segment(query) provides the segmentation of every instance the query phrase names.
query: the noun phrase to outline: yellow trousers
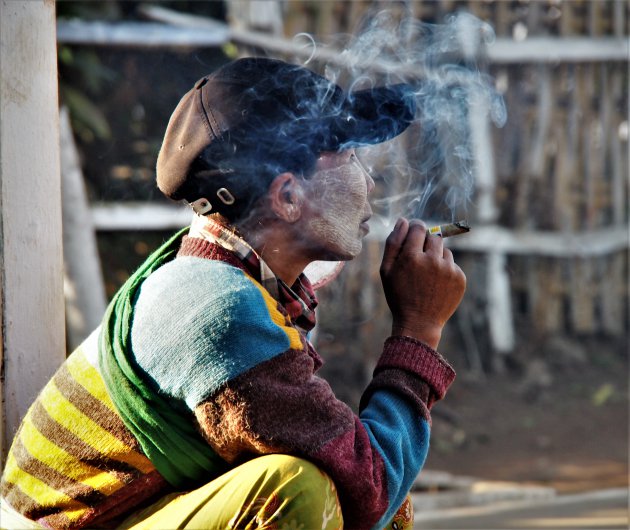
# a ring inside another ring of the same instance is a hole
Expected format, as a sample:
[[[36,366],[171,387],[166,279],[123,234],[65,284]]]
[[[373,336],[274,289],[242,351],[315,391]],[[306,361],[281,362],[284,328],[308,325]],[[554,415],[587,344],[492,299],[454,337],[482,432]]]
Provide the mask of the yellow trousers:
[[[130,530],[184,529],[299,529],[306,530],[317,529],[328,530],[343,528],[343,521],[335,487],[328,476],[308,461],[285,455],[266,455],[252,460],[236,468],[205,485],[189,493],[168,495],[156,503],[126,519],[119,528]]]
[[[128,530],[188,529],[251,529],[330,530],[343,528],[342,514],[334,483],[325,473],[308,461],[287,455],[266,455],[247,462],[192,492],[167,496],[148,508],[131,516],[119,527]],[[408,496],[406,500],[386,527],[386,529],[409,530],[413,527],[413,511],[411,501]]]
[[[330,530],[343,528],[342,513],[334,484],[328,476],[313,464],[305,460],[285,455],[267,455],[253,459],[193,491],[169,494],[153,504],[128,516],[121,524],[116,524],[116,529],[133,530],[164,530],[187,529],[201,530],[272,529],[285,530]],[[0,528],[14,530],[44,528],[38,524],[21,516],[0,499],[1,521]],[[413,525],[413,511],[409,496],[385,529],[410,530]]]

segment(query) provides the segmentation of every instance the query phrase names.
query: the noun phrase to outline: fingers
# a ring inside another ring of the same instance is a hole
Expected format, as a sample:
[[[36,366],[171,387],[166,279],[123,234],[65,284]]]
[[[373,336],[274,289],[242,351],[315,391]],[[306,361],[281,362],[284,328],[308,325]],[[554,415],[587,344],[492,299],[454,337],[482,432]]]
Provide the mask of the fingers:
[[[441,258],[443,257],[444,249],[444,244],[442,236],[428,235],[425,240],[424,249],[425,253]]]
[[[426,225],[421,221],[414,219],[409,222],[409,229],[402,250],[403,252],[414,253],[424,248],[426,237]]]
[[[382,262],[381,269],[382,271],[386,271],[390,270],[399,254],[407,236],[409,228],[409,222],[404,218],[400,218],[397,222],[393,230],[387,238]]]
[[[444,245],[443,238],[439,236],[427,235],[426,225],[421,220],[413,220],[409,222],[409,229],[406,240],[404,242],[402,251],[416,255],[422,253],[439,258],[444,258]]]
[[[417,255],[418,252],[440,258],[452,263],[454,262],[452,252],[444,246],[443,237],[428,235],[426,226],[422,221],[414,219],[410,221],[404,218],[400,218],[387,239],[382,262],[381,271],[386,272],[390,270],[401,253],[408,253]]]

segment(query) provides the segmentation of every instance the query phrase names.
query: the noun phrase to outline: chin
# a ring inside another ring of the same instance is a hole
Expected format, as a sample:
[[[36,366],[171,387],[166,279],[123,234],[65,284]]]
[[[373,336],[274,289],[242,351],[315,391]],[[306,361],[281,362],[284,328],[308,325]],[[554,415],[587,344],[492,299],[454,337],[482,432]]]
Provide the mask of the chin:
[[[338,249],[334,252],[331,255],[330,261],[349,261],[357,257],[361,253],[362,247],[362,241],[360,241],[351,248]]]
[[[348,261],[353,259],[359,255],[363,246],[363,237],[352,238],[346,237],[334,239],[328,238],[328,240],[320,241],[311,246],[310,256],[313,261]]]

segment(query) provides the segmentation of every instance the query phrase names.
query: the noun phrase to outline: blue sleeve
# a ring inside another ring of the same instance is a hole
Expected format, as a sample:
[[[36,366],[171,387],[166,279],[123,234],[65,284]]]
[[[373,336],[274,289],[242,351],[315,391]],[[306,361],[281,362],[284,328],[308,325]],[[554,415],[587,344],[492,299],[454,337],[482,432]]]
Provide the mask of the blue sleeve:
[[[403,502],[427,457],[429,448],[430,428],[427,420],[419,416],[414,407],[409,407],[409,402],[394,392],[383,390],[373,394],[368,405],[361,413],[360,418],[367,431],[372,444],[383,457],[387,478],[389,507],[374,528],[382,529],[389,521]]]

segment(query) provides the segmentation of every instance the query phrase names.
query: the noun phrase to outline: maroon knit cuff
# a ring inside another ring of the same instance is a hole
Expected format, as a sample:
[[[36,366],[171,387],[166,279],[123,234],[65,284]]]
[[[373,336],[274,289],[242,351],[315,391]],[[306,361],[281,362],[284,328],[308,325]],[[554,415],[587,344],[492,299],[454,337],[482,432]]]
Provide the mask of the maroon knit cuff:
[[[200,238],[188,236],[184,236],[177,255],[179,257],[198,257],[226,262],[240,268],[244,268],[240,259],[232,252],[216,244]]]
[[[185,256],[202,257],[214,246],[202,238],[185,235],[182,240],[178,254],[178,257]]]
[[[420,341],[406,336],[391,336],[385,342],[383,352],[375,368],[374,375],[384,369],[391,368],[401,369],[416,374],[430,386],[437,399],[442,399],[455,378],[455,371],[451,366],[439,353]]]

